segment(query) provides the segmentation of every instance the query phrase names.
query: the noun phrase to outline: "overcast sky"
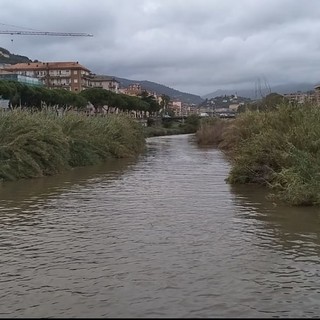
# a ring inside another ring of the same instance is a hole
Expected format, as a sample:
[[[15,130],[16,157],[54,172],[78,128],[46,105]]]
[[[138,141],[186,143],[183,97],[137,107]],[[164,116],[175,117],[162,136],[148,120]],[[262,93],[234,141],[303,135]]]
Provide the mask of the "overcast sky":
[[[0,30],[75,32],[91,33],[94,37],[68,37],[0,35],[1,40],[0,45],[12,53],[28,56],[31,60],[50,61],[78,61],[94,73],[122,77],[129,79],[153,81],[189,93],[204,95],[220,89],[254,88],[258,80],[271,86],[291,82],[301,82],[320,83],[320,0],[146,0],[0,0]]]

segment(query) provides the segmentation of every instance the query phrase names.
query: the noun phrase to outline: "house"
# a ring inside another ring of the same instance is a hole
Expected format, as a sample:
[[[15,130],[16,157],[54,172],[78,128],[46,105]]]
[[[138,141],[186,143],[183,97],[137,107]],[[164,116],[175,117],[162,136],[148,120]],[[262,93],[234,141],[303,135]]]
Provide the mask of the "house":
[[[141,95],[143,90],[142,89],[140,84],[138,83],[134,83],[136,84],[132,84],[128,86],[128,87],[121,91],[122,93],[132,96],[137,96]]]

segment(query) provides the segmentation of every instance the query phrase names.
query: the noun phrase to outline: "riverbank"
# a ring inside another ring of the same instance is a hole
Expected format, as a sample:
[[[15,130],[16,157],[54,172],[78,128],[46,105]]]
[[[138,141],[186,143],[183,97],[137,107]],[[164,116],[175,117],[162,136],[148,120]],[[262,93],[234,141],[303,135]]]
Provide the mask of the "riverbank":
[[[171,135],[184,134],[196,133],[200,126],[201,122],[200,118],[196,115],[191,115],[186,118],[184,122],[176,122],[170,119],[167,119],[164,123],[160,124],[155,124],[145,127],[144,128],[145,137],[151,137]]]
[[[320,115],[320,108],[315,105],[295,105],[281,104],[270,110],[257,112],[253,111],[244,112],[235,119],[231,121],[216,120],[212,123],[204,124],[196,133],[198,143],[217,146],[230,157],[232,165],[227,181],[232,184],[254,183],[264,185],[272,191],[271,198],[279,199],[293,205],[307,206],[311,205],[320,206],[320,200]]]
[[[53,113],[41,112],[32,113],[27,111],[0,113],[0,181],[14,180],[39,177],[58,173],[69,168],[96,164],[110,158],[117,158],[134,157],[143,151],[145,146],[145,139],[142,127],[132,119],[123,115],[111,115],[107,117],[89,117],[78,114],[70,114],[60,117]]]

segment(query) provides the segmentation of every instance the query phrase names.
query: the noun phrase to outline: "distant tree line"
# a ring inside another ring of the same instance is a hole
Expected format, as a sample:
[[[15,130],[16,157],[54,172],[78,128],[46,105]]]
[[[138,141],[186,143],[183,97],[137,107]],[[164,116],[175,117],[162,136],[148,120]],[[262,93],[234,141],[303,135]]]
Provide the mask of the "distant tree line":
[[[144,117],[148,114],[152,116],[158,113],[163,106],[158,103],[154,96],[150,96],[147,92],[143,92],[140,97],[130,96],[100,88],[91,88],[84,90],[79,93],[72,92],[64,89],[50,89],[43,87],[32,86],[14,81],[0,80],[0,96],[4,99],[9,99],[9,108],[13,110],[17,108],[36,110],[40,111],[46,108],[52,109],[58,112],[65,112],[69,110],[74,110],[81,111],[85,110],[90,102],[93,107],[96,115],[103,112],[109,113],[111,109],[117,109],[121,112],[129,113],[134,111]],[[169,97],[165,97],[165,102],[167,105]]]

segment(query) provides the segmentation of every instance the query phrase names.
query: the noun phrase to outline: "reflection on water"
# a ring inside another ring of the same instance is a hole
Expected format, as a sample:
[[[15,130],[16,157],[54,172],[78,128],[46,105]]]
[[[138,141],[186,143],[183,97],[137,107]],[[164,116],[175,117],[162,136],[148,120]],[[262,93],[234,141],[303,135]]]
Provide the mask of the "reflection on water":
[[[135,160],[116,160],[100,166],[76,169],[54,177],[1,184],[0,189],[0,211],[1,297],[0,316],[25,317],[226,317],[300,317],[319,316],[320,289],[318,283],[320,271],[319,240],[319,210],[314,208],[302,208],[288,207],[267,201],[265,190],[251,186],[230,186],[224,181],[231,167],[223,155],[216,149],[197,147],[193,135],[153,137],[147,140],[147,152]]]
[[[99,165],[71,169],[62,173],[53,176],[26,180],[21,180],[18,182],[5,182],[0,185],[0,191],[1,199],[4,204],[16,200],[17,202],[35,196],[40,195],[38,196],[49,194],[56,192],[58,193],[65,189],[69,188],[70,185],[93,182],[105,175],[116,176],[121,175],[128,167],[134,163],[134,160],[122,159],[115,160],[113,159]]]
[[[135,160],[131,159],[113,159],[105,162],[105,163],[94,166],[75,168],[53,176],[34,179],[23,180],[12,182],[5,182],[0,184],[0,223],[16,223],[20,221],[29,222],[34,221],[35,208],[48,199],[71,189],[75,191],[85,185],[95,183],[106,177],[111,179],[115,179],[123,174],[130,166],[134,165]]]
[[[231,190],[235,195],[235,202],[239,210],[239,215],[247,219],[253,219],[255,225],[260,222],[264,233],[266,228],[273,232],[273,239],[285,249],[291,250],[298,247],[297,254],[304,254],[309,255],[310,244],[319,254],[319,249],[320,241],[319,237],[320,227],[320,209],[316,207],[290,207],[280,203],[275,203],[266,199],[266,191],[262,188],[255,186],[234,185]],[[302,250],[306,245],[306,251]]]

